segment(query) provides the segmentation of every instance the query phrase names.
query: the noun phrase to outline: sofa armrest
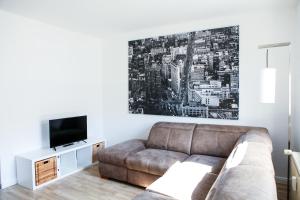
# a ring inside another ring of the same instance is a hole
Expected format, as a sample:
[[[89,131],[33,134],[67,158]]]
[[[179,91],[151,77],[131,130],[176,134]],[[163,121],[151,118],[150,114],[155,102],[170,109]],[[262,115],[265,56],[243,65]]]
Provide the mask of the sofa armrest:
[[[265,171],[265,169],[263,168],[252,166],[241,165],[227,170],[220,175],[219,176],[207,195],[205,200],[221,200],[219,199],[234,200],[277,200],[276,182],[273,174]]]
[[[134,139],[132,140],[126,141],[109,147],[98,151],[98,158],[99,162],[116,165],[121,166],[125,166],[125,161],[128,155],[138,152],[146,148],[145,145],[145,141],[143,140]]]

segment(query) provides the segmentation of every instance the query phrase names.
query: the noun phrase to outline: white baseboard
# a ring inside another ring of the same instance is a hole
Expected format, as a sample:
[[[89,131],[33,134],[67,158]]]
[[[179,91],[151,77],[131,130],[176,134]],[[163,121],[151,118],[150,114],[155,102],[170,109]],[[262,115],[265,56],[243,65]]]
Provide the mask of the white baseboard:
[[[288,179],[285,177],[283,177],[275,176],[276,183],[281,183],[286,184]]]

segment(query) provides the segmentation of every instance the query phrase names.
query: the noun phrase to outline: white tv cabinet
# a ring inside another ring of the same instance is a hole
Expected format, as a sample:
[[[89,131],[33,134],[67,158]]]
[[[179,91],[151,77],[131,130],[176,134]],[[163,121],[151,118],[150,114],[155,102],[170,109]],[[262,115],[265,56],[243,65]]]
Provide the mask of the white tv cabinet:
[[[17,178],[18,184],[27,188],[34,190],[43,186],[50,183],[84,169],[88,167],[97,162],[96,156],[96,152],[100,149],[105,147],[105,141],[102,139],[87,139],[86,143],[82,141],[74,143],[75,144],[65,147],[57,147],[55,152],[55,149],[46,148],[40,149],[19,155],[16,156],[17,172]]]

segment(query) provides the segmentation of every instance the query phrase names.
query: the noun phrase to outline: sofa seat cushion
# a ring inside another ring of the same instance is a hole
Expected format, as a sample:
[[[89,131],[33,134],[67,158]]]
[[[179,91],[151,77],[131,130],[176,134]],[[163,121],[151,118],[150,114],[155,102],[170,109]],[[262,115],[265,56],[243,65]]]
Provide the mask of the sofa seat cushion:
[[[211,156],[201,155],[191,155],[191,156],[184,161],[184,162],[188,162],[200,164],[199,167],[200,170],[200,165],[204,166],[203,167],[203,168],[207,168],[207,166],[210,170],[208,171],[215,174],[218,174],[221,170],[226,160],[225,158]]]
[[[188,155],[183,153],[157,149],[146,149],[133,154],[129,155],[126,160],[127,168],[130,169],[143,172],[161,176],[162,175],[166,172],[168,168],[178,161],[182,162],[183,161],[188,157]]]
[[[204,200],[211,187],[216,179],[218,175],[210,173],[211,169],[208,165],[206,167],[199,163],[193,162],[178,162],[170,167],[164,175],[149,186],[148,185],[147,190],[169,196],[178,199],[183,200],[187,199],[192,200]]]
[[[121,143],[117,144],[107,148],[103,149],[98,152],[98,160],[101,162],[109,164],[113,164],[119,166],[126,167],[125,162],[126,159],[129,154],[137,152],[141,150],[145,149],[145,145],[144,141],[135,139],[136,140],[131,140]]]

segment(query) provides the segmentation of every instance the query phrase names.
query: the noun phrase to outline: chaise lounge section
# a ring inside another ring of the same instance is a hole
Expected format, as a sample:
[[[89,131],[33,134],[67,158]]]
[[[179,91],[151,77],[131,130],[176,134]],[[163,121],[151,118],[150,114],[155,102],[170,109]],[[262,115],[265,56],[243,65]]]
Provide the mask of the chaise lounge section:
[[[225,199],[277,199],[273,165],[271,157],[272,145],[268,132],[265,128],[240,126],[211,125],[203,124],[181,123],[160,122],[153,125],[147,140],[132,140],[118,144],[102,150],[98,151],[99,167],[101,176],[127,182],[139,186],[146,187],[146,191],[135,198],[135,200],[152,199],[193,199],[197,200],[206,199],[210,200]]]

